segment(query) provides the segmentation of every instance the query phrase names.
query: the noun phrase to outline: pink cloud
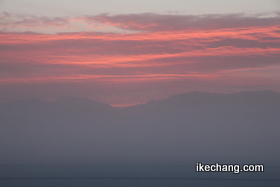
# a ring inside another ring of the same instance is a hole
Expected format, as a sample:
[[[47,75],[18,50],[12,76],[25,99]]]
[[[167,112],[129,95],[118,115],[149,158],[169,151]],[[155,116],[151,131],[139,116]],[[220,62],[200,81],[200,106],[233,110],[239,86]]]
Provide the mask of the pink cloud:
[[[146,101],[152,98],[163,98],[171,94],[181,93],[194,90],[209,91],[222,91],[226,92],[243,89],[269,88],[280,91],[279,76],[268,77],[269,71],[274,68],[279,68],[280,62],[280,45],[279,18],[261,18],[247,17],[243,15],[219,15],[185,16],[145,14],[137,15],[123,15],[111,16],[105,15],[93,16],[84,18],[91,22],[99,22],[127,29],[142,31],[128,34],[121,33],[75,32],[52,34],[44,34],[29,32],[0,32],[0,87],[4,89],[1,95],[18,90],[14,85],[22,85],[25,89],[28,84],[34,92],[45,98],[50,98],[56,95],[64,95],[69,89],[77,96],[79,91],[73,91],[69,85],[80,91],[79,95],[121,106],[122,99],[117,101],[116,96],[110,95],[108,90],[112,87],[116,90],[116,94],[126,102],[137,103]],[[27,25],[32,24],[37,25],[67,24],[67,20],[36,18],[11,24]],[[47,84],[52,93],[47,96],[38,89]],[[86,86],[95,85],[98,93],[89,96],[87,92],[94,93],[95,88],[87,89]],[[67,85],[63,91],[54,91],[58,89],[63,89],[56,85]],[[121,93],[120,86],[127,93]],[[132,97],[126,101],[124,97]],[[165,94],[159,94],[165,90]],[[246,72],[251,74],[246,76]]]
[[[102,23],[118,27],[125,29],[133,30],[154,31],[179,30],[193,29],[197,28],[210,30],[208,29],[234,28],[252,27],[259,26],[264,26],[279,25],[280,17],[264,18],[249,16],[242,14],[215,15],[201,15],[197,16],[191,15],[164,15],[148,13],[143,14],[113,15],[103,14],[95,16],[87,16],[84,18],[88,21],[93,23],[96,22]]]

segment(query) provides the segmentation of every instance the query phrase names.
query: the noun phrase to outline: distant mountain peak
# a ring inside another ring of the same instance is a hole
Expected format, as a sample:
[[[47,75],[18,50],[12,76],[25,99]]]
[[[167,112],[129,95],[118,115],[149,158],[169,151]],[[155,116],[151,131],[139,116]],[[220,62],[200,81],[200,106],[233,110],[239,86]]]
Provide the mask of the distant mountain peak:
[[[77,101],[86,102],[92,102],[93,100],[87,98],[74,96],[63,96],[59,98],[54,101],[55,102],[73,102]]]
[[[60,104],[72,105],[81,106],[93,106],[100,107],[105,108],[103,107],[110,108],[114,108],[108,104],[92,100],[87,98],[74,96],[63,96],[54,101],[53,103]]]

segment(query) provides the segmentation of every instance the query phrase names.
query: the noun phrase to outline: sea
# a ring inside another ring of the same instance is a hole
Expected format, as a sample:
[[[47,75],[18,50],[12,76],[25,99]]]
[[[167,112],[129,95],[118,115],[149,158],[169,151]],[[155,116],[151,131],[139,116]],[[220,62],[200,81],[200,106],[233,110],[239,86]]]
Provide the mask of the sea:
[[[0,165],[0,187],[280,187],[280,167],[270,166],[265,166],[264,172],[245,172],[237,174],[230,172],[196,172],[195,165]]]

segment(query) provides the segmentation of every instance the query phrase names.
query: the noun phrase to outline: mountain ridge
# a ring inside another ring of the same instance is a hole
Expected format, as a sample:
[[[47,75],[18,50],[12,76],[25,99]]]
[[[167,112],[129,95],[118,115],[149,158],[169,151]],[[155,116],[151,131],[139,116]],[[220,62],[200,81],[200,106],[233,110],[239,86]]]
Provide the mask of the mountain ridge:
[[[37,100],[29,102],[13,102],[0,105],[0,145],[1,149],[0,164],[12,163],[17,164],[51,164],[55,163],[64,164],[151,164],[190,164],[196,162],[204,162],[271,163],[279,163],[280,152],[279,148],[280,116],[280,94],[268,91],[269,92],[257,92],[230,94],[191,93],[179,96],[174,96],[164,100],[123,108],[115,108],[105,104],[82,98],[69,97],[51,102],[42,102]]]
[[[172,95],[165,99],[161,100],[151,100],[143,104],[131,105],[133,106],[121,107],[124,108],[128,108],[137,106],[141,106],[153,103],[158,103],[171,100],[178,99],[186,99],[184,98],[191,99],[196,99],[191,96],[201,97],[202,96],[212,97],[235,96],[240,96],[245,98],[249,98],[253,96],[255,97],[259,97],[263,95],[276,97],[280,97],[280,93],[270,90],[265,90],[261,91],[245,91],[233,93],[228,93],[208,92],[196,91],[187,93],[179,94]],[[3,103],[4,102],[0,103],[0,105],[2,104],[6,104],[25,103],[23,104],[31,103],[35,104],[36,103],[64,103],[69,102],[73,104],[79,104],[78,101],[79,101],[84,104],[91,104],[100,105],[107,106],[105,105],[115,108],[120,108],[118,107],[114,107],[109,104],[84,97],[74,96],[63,96],[51,101],[45,101],[38,99],[40,98],[35,98],[20,100],[15,100]]]

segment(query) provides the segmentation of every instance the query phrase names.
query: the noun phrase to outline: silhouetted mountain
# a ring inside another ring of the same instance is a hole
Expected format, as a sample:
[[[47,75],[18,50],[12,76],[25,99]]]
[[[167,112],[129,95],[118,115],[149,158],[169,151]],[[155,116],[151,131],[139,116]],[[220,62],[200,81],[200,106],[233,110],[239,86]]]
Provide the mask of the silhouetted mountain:
[[[279,148],[280,116],[280,94],[272,91],[262,91],[258,92],[244,92],[233,94],[195,92],[172,96],[164,101],[151,101],[146,104],[123,108],[115,108],[102,103],[83,98],[73,97],[64,97],[52,102],[44,102],[34,99],[0,104],[0,145],[1,149],[0,164],[17,163],[73,163],[118,164],[122,163],[133,164],[153,163],[157,164],[190,163],[205,161],[218,162],[266,163],[279,162],[280,152]]]

